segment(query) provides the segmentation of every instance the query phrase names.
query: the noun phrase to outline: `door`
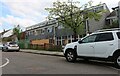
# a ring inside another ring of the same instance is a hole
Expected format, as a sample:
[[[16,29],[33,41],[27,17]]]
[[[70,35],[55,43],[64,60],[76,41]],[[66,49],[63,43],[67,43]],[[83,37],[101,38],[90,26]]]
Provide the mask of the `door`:
[[[110,32],[106,33],[101,33],[97,35],[95,49],[95,57],[100,57],[107,58],[109,56],[109,52],[113,50],[114,48],[114,41],[113,34]]]
[[[79,56],[94,56],[94,49],[95,43],[96,35],[91,35],[85,38],[78,44],[77,51]]]

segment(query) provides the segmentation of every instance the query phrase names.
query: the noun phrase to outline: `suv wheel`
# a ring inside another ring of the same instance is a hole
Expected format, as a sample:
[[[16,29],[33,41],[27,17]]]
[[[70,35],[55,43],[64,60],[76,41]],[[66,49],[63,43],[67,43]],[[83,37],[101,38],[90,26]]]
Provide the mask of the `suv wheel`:
[[[73,51],[67,51],[66,56],[66,60],[69,62],[75,62],[77,57],[76,56],[75,52]]]
[[[119,69],[120,69],[120,55],[116,55],[116,57],[114,59],[115,67]]]

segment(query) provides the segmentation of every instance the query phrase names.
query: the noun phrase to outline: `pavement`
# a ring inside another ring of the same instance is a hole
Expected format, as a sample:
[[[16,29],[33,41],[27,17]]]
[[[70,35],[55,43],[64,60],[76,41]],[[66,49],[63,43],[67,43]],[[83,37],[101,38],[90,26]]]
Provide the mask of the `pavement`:
[[[59,56],[63,57],[63,55],[64,57],[63,52],[57,52],[51,51],[39,50],[26,49],[21,49],[20,52],[30,53],[37,54],[48,55],[55,56]]]

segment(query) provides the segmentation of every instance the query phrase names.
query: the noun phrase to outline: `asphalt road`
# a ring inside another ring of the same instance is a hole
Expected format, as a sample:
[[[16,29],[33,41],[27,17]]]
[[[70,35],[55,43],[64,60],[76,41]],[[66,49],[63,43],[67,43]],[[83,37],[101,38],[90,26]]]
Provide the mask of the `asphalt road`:
[[[9,63],[5,66],[2,69],[3,74],[118,74],[118,70],[112,66],[114,64],[101,62],[92,61],[86,62],[82,60],[78,60],[78,61],[74,63],[70,63],[66,61],[64,57],[52,56],[36,54],[27,53],[19,52],[3,52],[2,55],[3,64],[7,62],[6,58],[9,59]]]

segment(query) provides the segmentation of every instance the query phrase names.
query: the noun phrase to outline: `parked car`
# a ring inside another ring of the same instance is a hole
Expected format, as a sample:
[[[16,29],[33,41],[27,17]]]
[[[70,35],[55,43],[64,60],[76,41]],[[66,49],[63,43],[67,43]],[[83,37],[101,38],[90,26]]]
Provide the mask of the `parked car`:
[[[20,49],[17,43],[15,42],[8,42],[5,44],[3,44],[3,46],[2,50],[7,52],[8,51],[17,51],[17,53]]]
[[[80,58],[78,57],[85,59],[85,60],[94,59],[100,59],[109,61],[113,61],[116,67],[119,68],[120,68],[120,27],[119,29],[117,28],[115,29],[111,29],[101,30],[94,32],[88,36],[87,36],[76,42],[70,43],[65,46],[64,51],[64,55],[66,59],[68,62],[72,62],[76,61],[76,58]]]

